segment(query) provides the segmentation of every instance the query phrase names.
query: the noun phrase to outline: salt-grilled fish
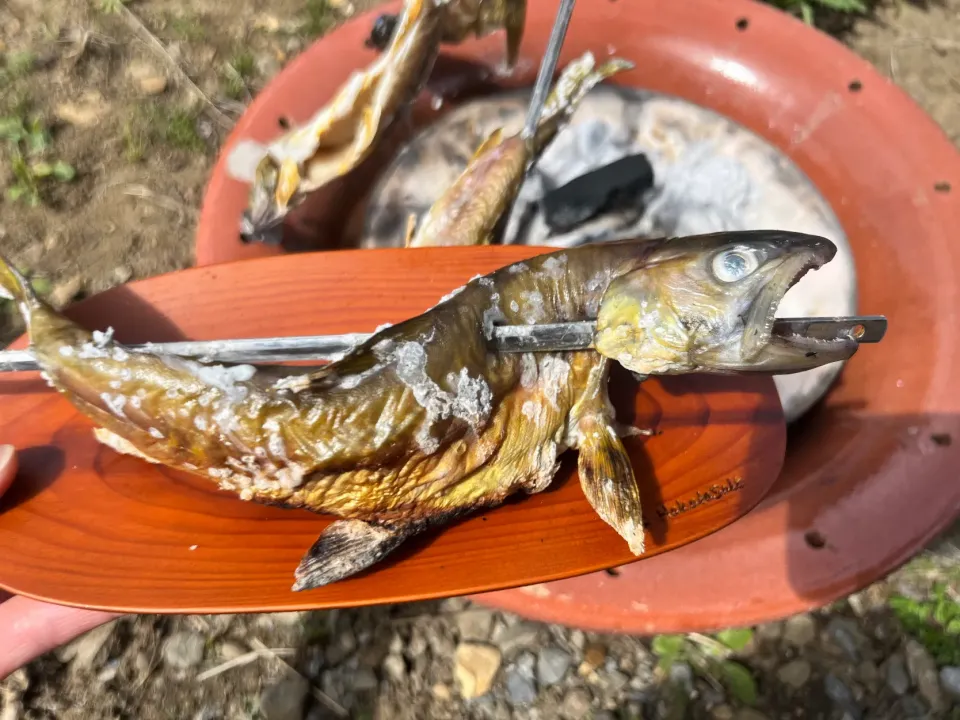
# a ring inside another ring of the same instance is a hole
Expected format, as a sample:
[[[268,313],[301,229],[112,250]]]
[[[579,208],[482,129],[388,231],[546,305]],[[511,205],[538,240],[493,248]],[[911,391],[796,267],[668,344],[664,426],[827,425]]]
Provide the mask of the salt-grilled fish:
[[[637,484],[606,391],[611,361],[645,375],[709,372],[799,371],[851,357],[858,347],[854,339],[818,340],[773,334],[774,311],[783,294],[806,272],[831,260],[837,249],[827,239],[789,232],[761,231],[587,245],[539,256],[476,278],[423,314],[378,332],[337,362],[313,368],[222,366],[125,347],[108,333],[92,332],[73,323],[34,295],[28,283],[8,264],[0,263],[0,287],[17,302],[28,326],[31,349],[48,382],[97,425],[96,436],[116,451],[206,477],[240,498],[336,515],[295,570],[294,591],[315,588],[350,576],[379,562],[408,538],[482,508],[494,507],[516,492],[537,493],[549,486],[566,448],[579,449],[579,477],[588,502],[637,555],[644,551],[644,532]],[[501,353],[490,351],[489,338],[494,325],[579,321],[597,318],[596,350],[555,353]]]
[[[483,142],[455,182],[429,209],[416,229],[406,240],[407,247],[467,245],[488,244],[501,220],[514,201],[529,168],[564,127],[586,94],[599,83],[617,73],[635,67],[628,61],[615,58],[597,66],[593,54],[588,52],[564,68],[545,104],[534,136],[529,143],[519,132],[504,139],[501,129],[496,130]]]
[[[330,101],[301,126],[288,130],[265,147],[254,172],[248,203],[240,221],[240,235],[243,240],[280,244],[283,219],[310,194],[350,172],[368,157],[399,116],[408,109],[429,78],[444,38],[464,38],[471,32],[490,32],[501,27],[507,31],[508,56],[516,60],[525,19],[526,0],[406,0],[383,53],[366,68],[353,73]]]
[[[435,0],[407,0],[390,44],[386,51],[365,69],[353,73],[333,98],[302,126],[291,129],[266,146],[263,157],[257,166],[249,198],[249,206],[243,213],[240,232],[242,239],[276,242],[284,217],[310,193],[351,171],[371,153],[376,144],[398,116],[416,97],[430,73],[439,51],[440,23],[443,15],[442,4]]]

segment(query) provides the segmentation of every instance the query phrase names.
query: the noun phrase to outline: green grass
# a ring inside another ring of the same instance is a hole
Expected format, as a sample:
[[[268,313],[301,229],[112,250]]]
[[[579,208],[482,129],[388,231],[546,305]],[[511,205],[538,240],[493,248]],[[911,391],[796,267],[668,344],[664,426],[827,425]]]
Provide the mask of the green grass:
[[[197,132],[196,122],[200,114],[196,111],[172,106],[161,103],[154,103],[138,113],[130,124],[129,133],[125,133],[125,148],[131,156],[137,159],[143,155],[149,142],[158,142],[185,151],[201,153],[206,151],[207,145]]]
[[[817,10],[824,10],[842,14],[859,13],[866,13],[868,9],[867,5],[861,0],[766,0],[771,4],[781,9],[799,16],[809,25],[815,25]]]
[[[256,62],[254,57],[249,51],[240,51],[231,58],[224,68],[223,75],[223,83],[224,93],[229,97],[237,101],[249,94],[249,82],[256,74]]]
[[[10,202],[23,202],[32,208],[42,204],[44,191],[51,181],[70,182],[76,175],[74,168],[62,160],[50,158],[50,134],[40,119],[23,114],[0,117],[0,141],[4,141],[7,147],[7,156],[12,174],[12,182],[6,187],[5,196]]]
[[[118,14],[121,10],[123,6],[127,4],[128,0],[97,0],[98,6],[101,12],[108,14]]]
[[[305,4],[304,13],[305,17],[302,29],[305,34],[311,37],[318,37],[324,35],[332,28],[336,21],[336,12],[327,0],[306,0]]]
[[[939,583],[934,586],[931,599],[920,601],[898,595],[891,597],[889,603],[891,609],[901,622],[905,631],[925,646],[939,665],[960,665],[960,604],[949,595],[945,584]]]
[[[725,630],[711,637],[695,633],[687,635],[660,635],[653,638],[651,649],[658,658],[658,669],[667,676],[673,664],[684,662],[690,665],[694,672],[716,687],[723,686],[730,695],[743,705],[754,705],[757,699],[757,686],[750,670],[732,658],[749,644],[753,637],[752,630],[746,628]],[[675,693],[677,703],[681,702],[680,693]]]
[[[199,17],[194,15],[183,15],[181,16],[169,16],[167,22],[167,26],[172,34],[179,39],[189,41],[196,41],[203,40],[206,35],[206,31]]]

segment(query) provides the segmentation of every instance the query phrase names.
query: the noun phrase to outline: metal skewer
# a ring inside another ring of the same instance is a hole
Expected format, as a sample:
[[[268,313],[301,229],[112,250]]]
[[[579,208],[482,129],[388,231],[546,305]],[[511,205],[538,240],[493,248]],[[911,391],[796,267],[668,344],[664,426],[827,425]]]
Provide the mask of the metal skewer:
[[[538,72],[521,135],[522,139],[528,142],[535,136],[537,128],[548,94],[551,82],[557,66],[561,50],[571,18],[574,6],[576,0],[561,0],[556,19]]]
[[[363,333],[350,334],[311,336],[155,343],[126,346],[128,350],[173,355],[220,363],[250,363],[304,361],[333,361],[374,335]],[[596,324],[592,320],[579,322],[533,325],[507,325],[494,327],[491,343],[493,350],[500,352],[554,352],[592,349]],[[862,343],[878,343],[885,334],[887,322],[884,316],[853,316],[855,317],[794,318],[776,319],[772,332],[784,335],[796,335],[827,340],[848,336]],[[30,351],[0,351],[0,372],[36,371],[39,367]]]

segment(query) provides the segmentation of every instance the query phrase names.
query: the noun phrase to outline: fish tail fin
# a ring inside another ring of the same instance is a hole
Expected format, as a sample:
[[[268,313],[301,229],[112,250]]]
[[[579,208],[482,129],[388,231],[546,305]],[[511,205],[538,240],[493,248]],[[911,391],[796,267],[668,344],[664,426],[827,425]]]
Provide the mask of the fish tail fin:
[[[614,58],[598,65],[592,52],[588,52],[565,67],[546,101],[536,135],[536,144],[538,152],[550,143],[577,108],[582,100],[597,84],[618,73],[635,67],[632,62],[619,58]]]
[[[378,562],[398,546],[408,537],[408,533],[401,530],[393,530],[367,523],[360,520],[337,520],[326,528],[303,558],[295,573],[295,582],[292,588],[294,592],[318,588],[347,577],[366,569]]]
[[[644,527],[639,492],[630,460],[616,430],[603,418],[595,414],[588,414],[579,421],[579,446],[578,471],[582,488],[588,501],[600,517],[625,540],[634,555],[642,555],[645,550]]]
[[[510,70],[514,69],[519,59],[519,52],[524,32],[527,6],[527,0],[505,0],[506,4],[504,24],[506,35],[506,67]]]
[[[0,254],[0,297],[13,300],[18,303],[35,304],[37,298],[29,283],[6,257]]]

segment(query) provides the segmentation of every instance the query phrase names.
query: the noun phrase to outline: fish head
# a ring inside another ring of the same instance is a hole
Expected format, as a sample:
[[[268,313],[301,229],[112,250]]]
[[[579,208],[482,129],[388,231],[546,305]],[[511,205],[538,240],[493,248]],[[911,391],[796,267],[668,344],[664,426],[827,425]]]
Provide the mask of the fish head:
[[[785,294],[808,272],[824,265],[836,255],[836,246],[825,238],[799,233],[775,231],[721,232],[667,240],[655,247],[639,267],[616,278],[606,290],[599,306],[595,344],[597,351],[640,375],[700,372],[724,374],[753,372],[794,373],[852,357],[859,345],[852,337],[826,340],[774,332],[775,311]]]
[[[365,47],[382,52],[386,50],[392,40],[394,32],[399,21],[399,15],[386,13],[378,16],[371,27],[370,34],[364,42]]]
[[[248,206],[242,214],[240,226],[240,237],[244,243],[259,242],[272,245],[279,245],[282,240],[282,223],[290,208],[296,203],[299,193],[299,174],[295,164],[278,162],[272,155],[266,154],[258,163],[250,193]]]

